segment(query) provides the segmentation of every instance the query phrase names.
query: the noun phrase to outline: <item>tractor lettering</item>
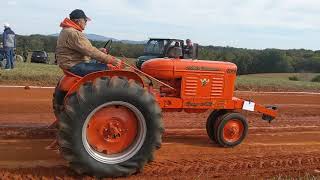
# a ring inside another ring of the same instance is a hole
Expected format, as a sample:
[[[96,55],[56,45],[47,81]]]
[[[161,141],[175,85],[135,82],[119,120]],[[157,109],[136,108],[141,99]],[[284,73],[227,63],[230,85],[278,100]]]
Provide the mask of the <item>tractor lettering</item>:
[[[222,70],[218,68],[206,67],[201,67],[201,70],[204,71],[220,71]]]
[[[221,69],[217,68],[208,67],[202,66],[188,66],[187,65],[186,70],[192,70],[207,71],[221,71]]]
[[[236,74],[237,70],[235,69],[227,69],[226,73],[227,72],[229,74]]]
[[[194,66],[188,66],[187,65],[186,70],[200,70],[200,67]]]
[[[211,106],[214,104],[211,102],[203,102],[199,103],[191,102],[186,102],[185,105],[187,106],[191,106],[195,107],[200,106]]]

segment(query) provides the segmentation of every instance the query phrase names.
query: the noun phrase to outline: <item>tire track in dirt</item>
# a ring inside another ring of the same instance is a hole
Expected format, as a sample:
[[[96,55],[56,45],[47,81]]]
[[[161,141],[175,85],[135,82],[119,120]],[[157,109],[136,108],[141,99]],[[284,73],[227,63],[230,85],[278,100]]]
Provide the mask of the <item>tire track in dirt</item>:
[[[218,157],[213,157],[205,159],[199,158],[186,159],[172,160],[166,160],[154,162],[146,166],[144,174],[148,176],[159,174],[164,174],[169,177],[174,177],[178,174],[187,174],[191,177],[194,177],[199,174],[202,176],[212,177],[213,174],[215,178],[216,177],[235,176],[241,175],[246,176],[248,175],[253,176],[264,176],[270,174],[276,173],[280,174],[284,171],[300,171],[316,169],[320,169],[320,153],[306,154],[302,154],[298,153],[300,154],[285,155],[250,158],[237,157],[235,158],[225,157],[225,160]]]

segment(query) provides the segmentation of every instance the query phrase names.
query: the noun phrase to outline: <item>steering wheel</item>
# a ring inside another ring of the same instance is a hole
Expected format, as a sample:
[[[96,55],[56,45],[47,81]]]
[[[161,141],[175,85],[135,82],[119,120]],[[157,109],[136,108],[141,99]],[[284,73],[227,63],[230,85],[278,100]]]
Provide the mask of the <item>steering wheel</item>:
[[[104,47],[106,50],[107,48],[107,52],[111,52],[110,51],[112,47],[111,44],[112,46],[112,40],[111,39],[107,41]]]

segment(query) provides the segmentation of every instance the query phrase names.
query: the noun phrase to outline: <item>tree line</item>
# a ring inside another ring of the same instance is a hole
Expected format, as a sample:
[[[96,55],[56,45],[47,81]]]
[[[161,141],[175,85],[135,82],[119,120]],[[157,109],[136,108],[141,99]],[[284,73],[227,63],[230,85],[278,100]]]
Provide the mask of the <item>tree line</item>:
[[[254,50],[228,47],[223,47],[207,46],[205,47],[200,47],[199,54],[199,59],[204,59],[225,61],[229,61],[237,64],[238,68],[238,74],[268,73],[290,73],[295,72],[299,73],[301,72],[320,73],[320,51],[314,51],[302,49],[281,50],[277,49]]]
[[[284,50],[274,49],[257,50],[238,48],[213,46],[199,46],[199,59],[208,60],[212,60],[227,61],[235,63],[238,67],[238,74],[267,73],[280,73],[303,72],[309,72],[320,73],[320,51],[316,51],[301,49]],[[17,54],[21,54],[25,51],[43,50],[47,52],[55,52],[57,37],[51,36],[36,35],[24,36],[17,35]],[[137,58],[143,54],[144,45],[138,44],[126,44],[119,42],[113,42],[110,54],[121,57],[123,55],[130,58]],[[103,47],[106,42],[101,42],[93,41],[92,44],[97,47]]]

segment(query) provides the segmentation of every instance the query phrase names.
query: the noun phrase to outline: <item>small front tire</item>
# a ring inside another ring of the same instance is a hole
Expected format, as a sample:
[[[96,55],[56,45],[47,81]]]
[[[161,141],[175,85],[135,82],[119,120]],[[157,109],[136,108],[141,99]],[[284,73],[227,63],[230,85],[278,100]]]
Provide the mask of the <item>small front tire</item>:
[[[227,113],[227,114],[220,116],[216,122],[216,130],[215,134],[217,142],[220,146],[225,147],[234,147],[238,145],[244,140],[247,135],[248,131],[248,123],[245,117],[239,113]]]
[[[206,131],[208,136],[213,143],[217,143],[217,141],[215,135],[215,130],[216,132],[215,127],[216,121],[217,121],[219,117],[227,113],[227,111],[225,110],[216,110],[212,112],[211,113],[208,118],[206,124]]]

